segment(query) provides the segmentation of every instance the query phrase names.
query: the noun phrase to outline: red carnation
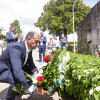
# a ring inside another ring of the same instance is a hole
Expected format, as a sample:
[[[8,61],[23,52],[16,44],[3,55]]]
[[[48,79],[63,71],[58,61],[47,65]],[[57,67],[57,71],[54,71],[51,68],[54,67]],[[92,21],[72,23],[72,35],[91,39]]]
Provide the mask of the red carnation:
[[[98,54],[100,58],[100,53],[98,53]]]
[[[56,51],[57,50],[53,50],[52,48],[52,53],[53,55]]]
[[[37,79],[38,82],[42,82],[44,79],[44,77],[42,76],[38,76]]]
[[[45,62],[49,62],[51,57],[48,55],[44,57],[43,61]]]

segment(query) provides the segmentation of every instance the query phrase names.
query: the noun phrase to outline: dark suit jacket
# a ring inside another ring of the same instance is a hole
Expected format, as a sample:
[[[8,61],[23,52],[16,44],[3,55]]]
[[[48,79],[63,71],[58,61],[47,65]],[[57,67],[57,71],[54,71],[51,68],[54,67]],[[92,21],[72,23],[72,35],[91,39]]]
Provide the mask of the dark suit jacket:
[[[14,39],[14,38],[11,32],[7,32],[6,35],[7,43],[7,47],[12,45],[13,44],[18,41],[18,38]],[[13,34],[16,35],[16,33]]]
[[[30,80],[26,78],[23,72],[25,71],[26,72],[29,74],[33,74],[37,69],[33,62],[32,55],[32,51],[29,53],[27,61],[25,65],[23,67],[23,64],[25,60],[26,52],[25,41],[21,41],[23,42],[19,42],[14,45],[7,48],[0,57],[0,82],[10,83],[11,84],[16,84],[14,83],[15,81],[13,80],[16,80],[24,86],[24,88],[28,89],[30,86]]]

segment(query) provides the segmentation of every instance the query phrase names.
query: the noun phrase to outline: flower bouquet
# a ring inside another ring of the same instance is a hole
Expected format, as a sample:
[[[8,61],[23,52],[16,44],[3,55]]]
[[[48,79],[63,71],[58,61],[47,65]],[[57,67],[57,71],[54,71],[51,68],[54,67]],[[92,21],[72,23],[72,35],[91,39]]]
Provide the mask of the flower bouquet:
[[[54,47],[52,50],[52,54],[53,54],[57,51],[56,50]]]
[[[44,82],[45,82],[43,75],[42,76],[43,71],[44,70],[41,69],[37,70],[34,74],[33,76],[32,74],[32,76],[25,72],[24,73],[27,79],[28,78],[33,82],[30,84],[33,84],[39,87],[42,87]],[[16,84],[18,85],[15,85],[12,89],[19,94],[22,95],[24,94],[26,90],[25,89],[21,84]]]
[[[34,74],[33,76],[32,74],[32,78],[33,84],[35,84],[37,86],[42,86],[43,82],[44,82],[44,78],[42,74],[43,72],[43,70],[41,69],[39,70],[37,70]]]

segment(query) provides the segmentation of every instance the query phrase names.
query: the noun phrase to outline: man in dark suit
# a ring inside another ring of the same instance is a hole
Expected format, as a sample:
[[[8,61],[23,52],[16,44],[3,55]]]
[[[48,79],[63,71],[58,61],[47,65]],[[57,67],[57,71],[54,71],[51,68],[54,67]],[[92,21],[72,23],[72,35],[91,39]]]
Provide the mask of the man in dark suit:
[[[40,32],[40,36],[39,49],[39,59],[41,63],[42,59],[42,53],[44,58],[45,55],[45,52],[47,39],[43,34],[43,32]]]
[[[15,98],[17,94],[17,93],[12,90],[13,87],[18,83],[19,83],[30,93],[34,92],[33,91],[39,94],[48,94],[48,92],[47,92],[41,88],[36,86],[33,84],[31,84],[31,81],[25,77],[24,72],[26,72],[31,75],[35,74],[34,73],[37,69],[35,65],[34,64],[32,57],[32,50],[36,48],[39,44],[40,39],[39,35],[35,32],[28,32],[28,34],[26,36],[25,41],[19,42],[14,45],[8,47],[3,53],[0,57],[0,82],[9,83],[10,85],[6,98],[6,100],[15,100]]]
[[[7,47],[10,46],[18,41],[18,34],[15,33],[15,27],[11,26],[10,28],[10,32],[7,32],[6,35],[7,43]]]

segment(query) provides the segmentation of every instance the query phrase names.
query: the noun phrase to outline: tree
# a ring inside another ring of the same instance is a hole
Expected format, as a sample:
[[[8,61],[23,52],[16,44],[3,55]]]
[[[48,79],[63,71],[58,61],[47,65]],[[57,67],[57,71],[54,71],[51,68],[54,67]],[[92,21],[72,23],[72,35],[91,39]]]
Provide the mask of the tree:
[[[15,33],[18,33],[20,35],[22,32],[21,28],[20,30],[20,25],[18,20],[13,21],[10,25],[10,27],[13,26],[16,28]],[[9,28],[9,30],[10,30],[10,29]]]
[[[48,2],[48,3],[44,5],[43,10],[44,10],[41,14],[41,15],[38,19],[38,21],[34,24],[35,26],[40,28],[42,31],[49,30],[51,34],[52,33],[56,33],[54,34],[59,35],[60,30],[61,31],[65,31],[64,32],[65,35],[69,34],[73,32],[73,22],[72,9],[74,2],[74,0],[50,0],[50,2]],[[79,21],[83,20],[84,17],[90,12],[91,8],[85,5],[82,0],[77,0],[76,4],[75,2],[74,12],[75,18],[74,16],[75,24],[75,30],[77,30]]]

